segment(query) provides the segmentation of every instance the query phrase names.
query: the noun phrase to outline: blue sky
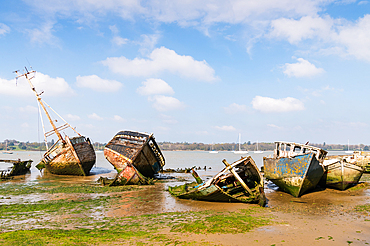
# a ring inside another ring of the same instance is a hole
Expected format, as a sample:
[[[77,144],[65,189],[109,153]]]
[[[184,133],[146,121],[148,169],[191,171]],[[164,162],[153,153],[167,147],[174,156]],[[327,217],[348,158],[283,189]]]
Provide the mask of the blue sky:
[[[244,141],[272,142],[278,140],[318,143],[370,144],[370,117],[368,113],[370,102],[370,1],[301,0],[262,0],[258,1],[238,0],[171,1],[107,0],[17,0],[0,2],[0,139],[16,139],[22,141],[42,141],[42,131],[36,99],[27,82],[22,79],[15,80],[14,71],[31,66],[37,72],[33,82],[38,92],[44,91],[42,98],[81,134],[88,136],[94,141],[107,142],[119,130],[134,130],[153,133],[158,141],[220,143],[237,141],[240,132]]]

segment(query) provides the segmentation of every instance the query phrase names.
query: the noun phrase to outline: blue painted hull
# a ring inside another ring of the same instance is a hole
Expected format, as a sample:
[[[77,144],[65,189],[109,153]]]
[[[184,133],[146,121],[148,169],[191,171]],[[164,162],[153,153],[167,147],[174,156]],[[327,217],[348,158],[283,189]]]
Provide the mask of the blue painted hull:
[[[325,171],[323,167],[321,166],[314,153],[309,153],[305,154],[299,155],[289,158],[268,158],[264,157],[264,170],[266,179],[271,181],[284,191],[296,197],[298,197],[302,195],[308,191],[314,189],[319,182]]]

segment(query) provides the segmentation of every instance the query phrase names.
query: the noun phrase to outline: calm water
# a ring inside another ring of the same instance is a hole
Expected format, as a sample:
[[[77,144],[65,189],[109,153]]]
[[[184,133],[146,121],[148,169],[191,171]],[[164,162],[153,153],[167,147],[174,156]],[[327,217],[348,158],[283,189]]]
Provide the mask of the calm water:
[[[197,172],[202,176],[212,176],[225,167],[221,160],[225,159],[230,163],[231,163],[240,159],[241,155],[230,152],[223,151],[216,153],[210,153],[207,151],[163,151],[163,155],[165,156],[166,164],[164,169],[170,168],[174,169],[181,168],[199,167],[202,169]],[[31,171],[31,174],[25,175],[24,180],[29,181],[42,180],[44,176],[35,167],[42,157],[43,153],[35,151],[16,151],[11,154],[4,154],[0,151],[0,159],[10,159],[33,160]],[[91,173],[88,177],[75,177],[75,181],[86,182],[96,180],[101,176],[106,177],[115,177],[116,172],[111,164],[106,160],[102,151],[96,151],[97,160],[95,166],[92,168]],[[266,151],[260,154],[255,154],[254,152],[250,152],[247,154],[243,154],[243,156],[251,155],[259,169],[263,164],[263,157],[271,155],[273,151]],[[339,155],[346,153],[343,151],[333,151],[328,153],[331,155]],[[68,176],[63,177],[55,175],[46,177],[50,180],[51,177],[62,180]],[[4,167],[0,165],[0,169],[4,169]],[[208,168],[204,171],[205,166]]]

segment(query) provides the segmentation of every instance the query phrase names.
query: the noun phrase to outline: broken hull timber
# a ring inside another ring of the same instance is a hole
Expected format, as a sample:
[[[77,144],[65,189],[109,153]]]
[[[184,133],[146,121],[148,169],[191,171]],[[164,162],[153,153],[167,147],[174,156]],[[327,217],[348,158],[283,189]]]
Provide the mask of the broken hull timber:
[[[165,164],[165,159],[154,139],[153,134],[149,134],[131,131],[119,131],[113,138],[104,148],[104,155],[109,162],[114,166],[118,173],[115,179],[114,183],[128,184],[143,183],[146,177],[151,178],[161,170]]]
[[[11,163],[13,164],[11,168],[6,170],[0,170],[0,179],[7,178],[14,176],[21,175],[28,173],[30,171],[32,160],[23,161],[19,160],[0,160],[0,163]]]
[[[49,151],[44,154],[44,157],[40,164],[44,164],[47,171],[53,174],[62,175],[68,175],[85,176],[89,174],[96,160],[96,155],[90,140],[82,136],[80,137],[75,137],[70,139],[66,135],[65,144],[60,143],[59,141],[52,146]]]
[[[232,202],[253,203],[257,203],[263,206],[266,204],[266,200],[263,188],[263,178],[256,165],[251,157],[244,157],[238,161],[231,164],[232,167],[238,169],[236,172],[242,179],[244,183],[248,186],[252,194],[246,191],[229,170],[227,167],[220,172],[212,179],[200,185],[195,182],[173,187],[169,187],[169,192],[176,197],[183,199],[189,199],[216,202]]]
[[[366,151],[354,151],[354,156],[353,154],[355,161],[356,159],[356,164],[363,167],[365,173],[370,173],[370,152]]]
[[[266,179],[271,181],[284,191],[296,197],[300,196],[309,190],[314,189],[320,180],[324,173],[324,169],[316,158],[314,153],[307,153],[309,154],[299,155],[294,157],[288,158],[268,158],[264,157],[264,172]]]
[[[326,173],[324,176],[326,186],[329,187],[341,190],[345,190],[349,187],[357,184],[361,178],[364,171],[364,168],[355,164],[349,163],[342,159],[337,159],[337,161],[326,165],[324,161],[325,170],[326,168]]]

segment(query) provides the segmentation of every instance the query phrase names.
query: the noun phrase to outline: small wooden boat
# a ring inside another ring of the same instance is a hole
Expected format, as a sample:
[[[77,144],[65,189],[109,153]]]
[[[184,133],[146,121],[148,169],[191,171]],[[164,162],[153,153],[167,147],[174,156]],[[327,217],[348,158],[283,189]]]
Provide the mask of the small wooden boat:
[[[17,78],[25,76],[32,90],[35,94],[39,104],[43,110],[49,121],[52,128],[49,132],[45,132],[45,128],[42,120],[41,120],[44,132],[44,139],[47,151],[45,152],[41,161],[36,167],[41,170],[44,168],[49,172],[53,174],[64,175],[76,175],[83,176],[88,175],[96,160],[95,152],[89,139],[80,134],[71,126],[44,101],[39,96],[43,93],[37,93],[35,88],[31,82],[32,77],[29,76],[35,73],[35,71],[28,71],[26,67],[24,74],[20,74],[16,70]],[[52,110],[65,124],[58,127],[55,124],[56,120],[53,120],[50,114],[46,109],[46,106]],[[61,136],[61,131],[66,129],[72,129],[78,136],[70,138],[64,133],[65,137]],[[57,134],[58,139],[50,148],[48,145],[47,138],[54,134]],[[40,115],[41,117],[41,110]]]
[[[323,175],[325,171],[322,164],[327,153],[325,150],[307,145],[289,142],[275,142],[276,146],[274,153],[272,157],[264,157],[264,174],[267,179],[271,181],[284,191],[296,197],[300,196],[309,190],[314,189]]]
[[[349,187],[357,184],[361,178],[364,171],[364,168],[360,166],[355,164],[356,163],[352,157],[353,156],[329,156],[324,160],[323,165],[326,170],[325,174],[323,175],[323,179],[326,185],[326,186],[334,188],[341,190],[345,190]]]
[[[197,182],[189,183],[182,185],[173,187],[169,187],[169,192],[173,195],[179,198],[218,202],[234,202],[253,203],[257,203],[262,206],[266,205],[266,200],[264,192],[264,187],[263,178],[254,161],[250,156],[246,157],[243,157],[239,160],[231,164],[227,163],[225,159],[223,162],[226,166],[224,169],[211,179],[204,183],[195,172],[193,176],[196,178]]]
[[[104,148],[104,156],[114,167],[118,173],[112,184],[136,184],[145,182],[145,178],[153,178],[155,174],[162,170],[165,163],[165,159],[158,146],[153,135],[154,134],[149,134],[132,131],[119,131],[113,138]]]
[[[366,173],[370,173],[370,152],[366,151],[354,151],[353,156],[356,162],[356,164],[364,168],[364,172]]]
[[[30,171],[32,160],[22,161],[19,159],[17,160],[0,160],[1,167],[0,174],[0,179],[7,179],[17,175],[21,175],[25,174]]]

